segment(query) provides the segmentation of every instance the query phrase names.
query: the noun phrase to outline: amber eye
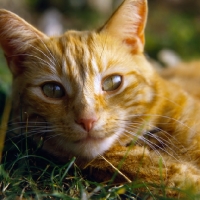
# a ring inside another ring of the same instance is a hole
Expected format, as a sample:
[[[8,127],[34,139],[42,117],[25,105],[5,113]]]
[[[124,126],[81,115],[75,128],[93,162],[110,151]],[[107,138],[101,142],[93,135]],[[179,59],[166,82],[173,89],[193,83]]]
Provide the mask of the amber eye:
[[[54,98],[59,99],[57,98],[62,98],[65,94],[64,90],[59,84],[55,83],[47,83],[43,85],[42,88],[43,92],[47,97]]]
[[[118,89],[122,82],[122,76],[118,75],[113,75],[108,77],[103,81],[102,85],[102,89],[105,91],[113,91],[117,89]]]

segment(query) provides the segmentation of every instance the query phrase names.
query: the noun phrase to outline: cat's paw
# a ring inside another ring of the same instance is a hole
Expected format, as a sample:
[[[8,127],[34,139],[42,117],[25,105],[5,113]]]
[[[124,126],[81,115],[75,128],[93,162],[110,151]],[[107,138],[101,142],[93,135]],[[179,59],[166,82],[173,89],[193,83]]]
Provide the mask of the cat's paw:
[[[194,166],[187,163],[188,164],[177,164],[177,163],[175,164],[170,166],[169,168],[167,178],[168,176],[167,184],[169,187],[174,188],[180,189],[182,190],[189,191],[194,194],[200,193],[200,170],[199,170]]]

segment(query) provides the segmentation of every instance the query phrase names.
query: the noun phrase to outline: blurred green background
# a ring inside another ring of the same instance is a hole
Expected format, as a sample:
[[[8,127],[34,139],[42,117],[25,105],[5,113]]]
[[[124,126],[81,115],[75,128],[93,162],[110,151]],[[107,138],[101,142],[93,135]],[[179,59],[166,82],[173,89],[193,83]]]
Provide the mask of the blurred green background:
[[[156,60],[159,52],[164,49],[169,49],[174,51],[179,55],[181,59],[186,60],[198,59],[200,56],[200,1],[194,0],[149,0],[149,13],[146,31],[146,53],[152,58]],[[41,30],[49,34],[61,33],[66,30],[71,29],[90,29],[98,27],[104,23],[104,22],[113,11],[123,0],[0,0],[0,8],[4,8],[13,11]],[[11,83],[11,77],[6,65],[2,51],[0,51],[0,117],[3,110],[6,95],[10,93]]]

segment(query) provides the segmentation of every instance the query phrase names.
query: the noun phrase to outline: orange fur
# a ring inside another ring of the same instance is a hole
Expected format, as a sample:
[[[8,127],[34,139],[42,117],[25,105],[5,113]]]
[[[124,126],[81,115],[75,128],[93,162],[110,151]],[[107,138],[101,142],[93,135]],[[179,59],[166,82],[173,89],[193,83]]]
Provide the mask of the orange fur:
[[[116,167],[129,150],[129,152],[120,170],[131,180],[138,178],[149,182],[160,183],[163,176],[163,184],[169,187],[176,187],[184,189],[191,186],[196,194],[200,189],[200,152],[200,121],[200,103],[176,85],[165,80],[158,75],[143,54],[144,42],[144,28],[146,23],[147,9],[147,0],[125,0],[118,10],[112,16],[104,26],[96,31],[87,32],[69,31],[60,36],[49,38],[11,12],[3,10],[0,11],[0,43],[5,53],[10,68],[13,74],[13,117],[16,121],[17,126],[23,126],[36,143],[43,137],[44,141],[43,149],[54,155],[59,160],[65,161],[72,156],[77,156],[80,166],[84,166],[88,161],[94,159],[89,165],[97,179],[106,180],[116,170],[98,155],[102,155]],[[120,85],[113,89],[115,77]],[[163,163],[163,168],[161,173],[159,166],[160,158]],[[107,84],[106,79],[108,83],[108,91],[103,89],[104,84]],[[178,192],[168,191],[172,195],[178,195]],[[130,142],[137,143],[132,146]],[[156,129],[156,133],[150,132]]]
[[[179,85],[190,94],[199,99],[200,97],[200,89],[199,91],[200,83],[199,79],[200,75],[200,61],[191,61],[193,62],[181,63],[176,66],[169,67],[164,69],[160,71],[161,76],[170,81],[178,85]]]

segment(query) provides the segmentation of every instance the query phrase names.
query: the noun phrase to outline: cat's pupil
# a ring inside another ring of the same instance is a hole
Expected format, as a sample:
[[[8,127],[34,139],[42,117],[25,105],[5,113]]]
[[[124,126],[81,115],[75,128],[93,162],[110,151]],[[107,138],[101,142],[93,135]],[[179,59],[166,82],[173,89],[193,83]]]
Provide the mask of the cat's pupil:
[[[117,89],[118,89],[122,82],[122,76],[118,75],[114,75],[107,77],[104,81],[102,85],[102,89],[105,91],[113,91]]]
[[[43,92],[45,95],[46,96],[52,98],[59,98],[63,97],[65,93],[64,94],[64,89],[59,85],[55,83],[48,83],[44,84],[42,88]]]

